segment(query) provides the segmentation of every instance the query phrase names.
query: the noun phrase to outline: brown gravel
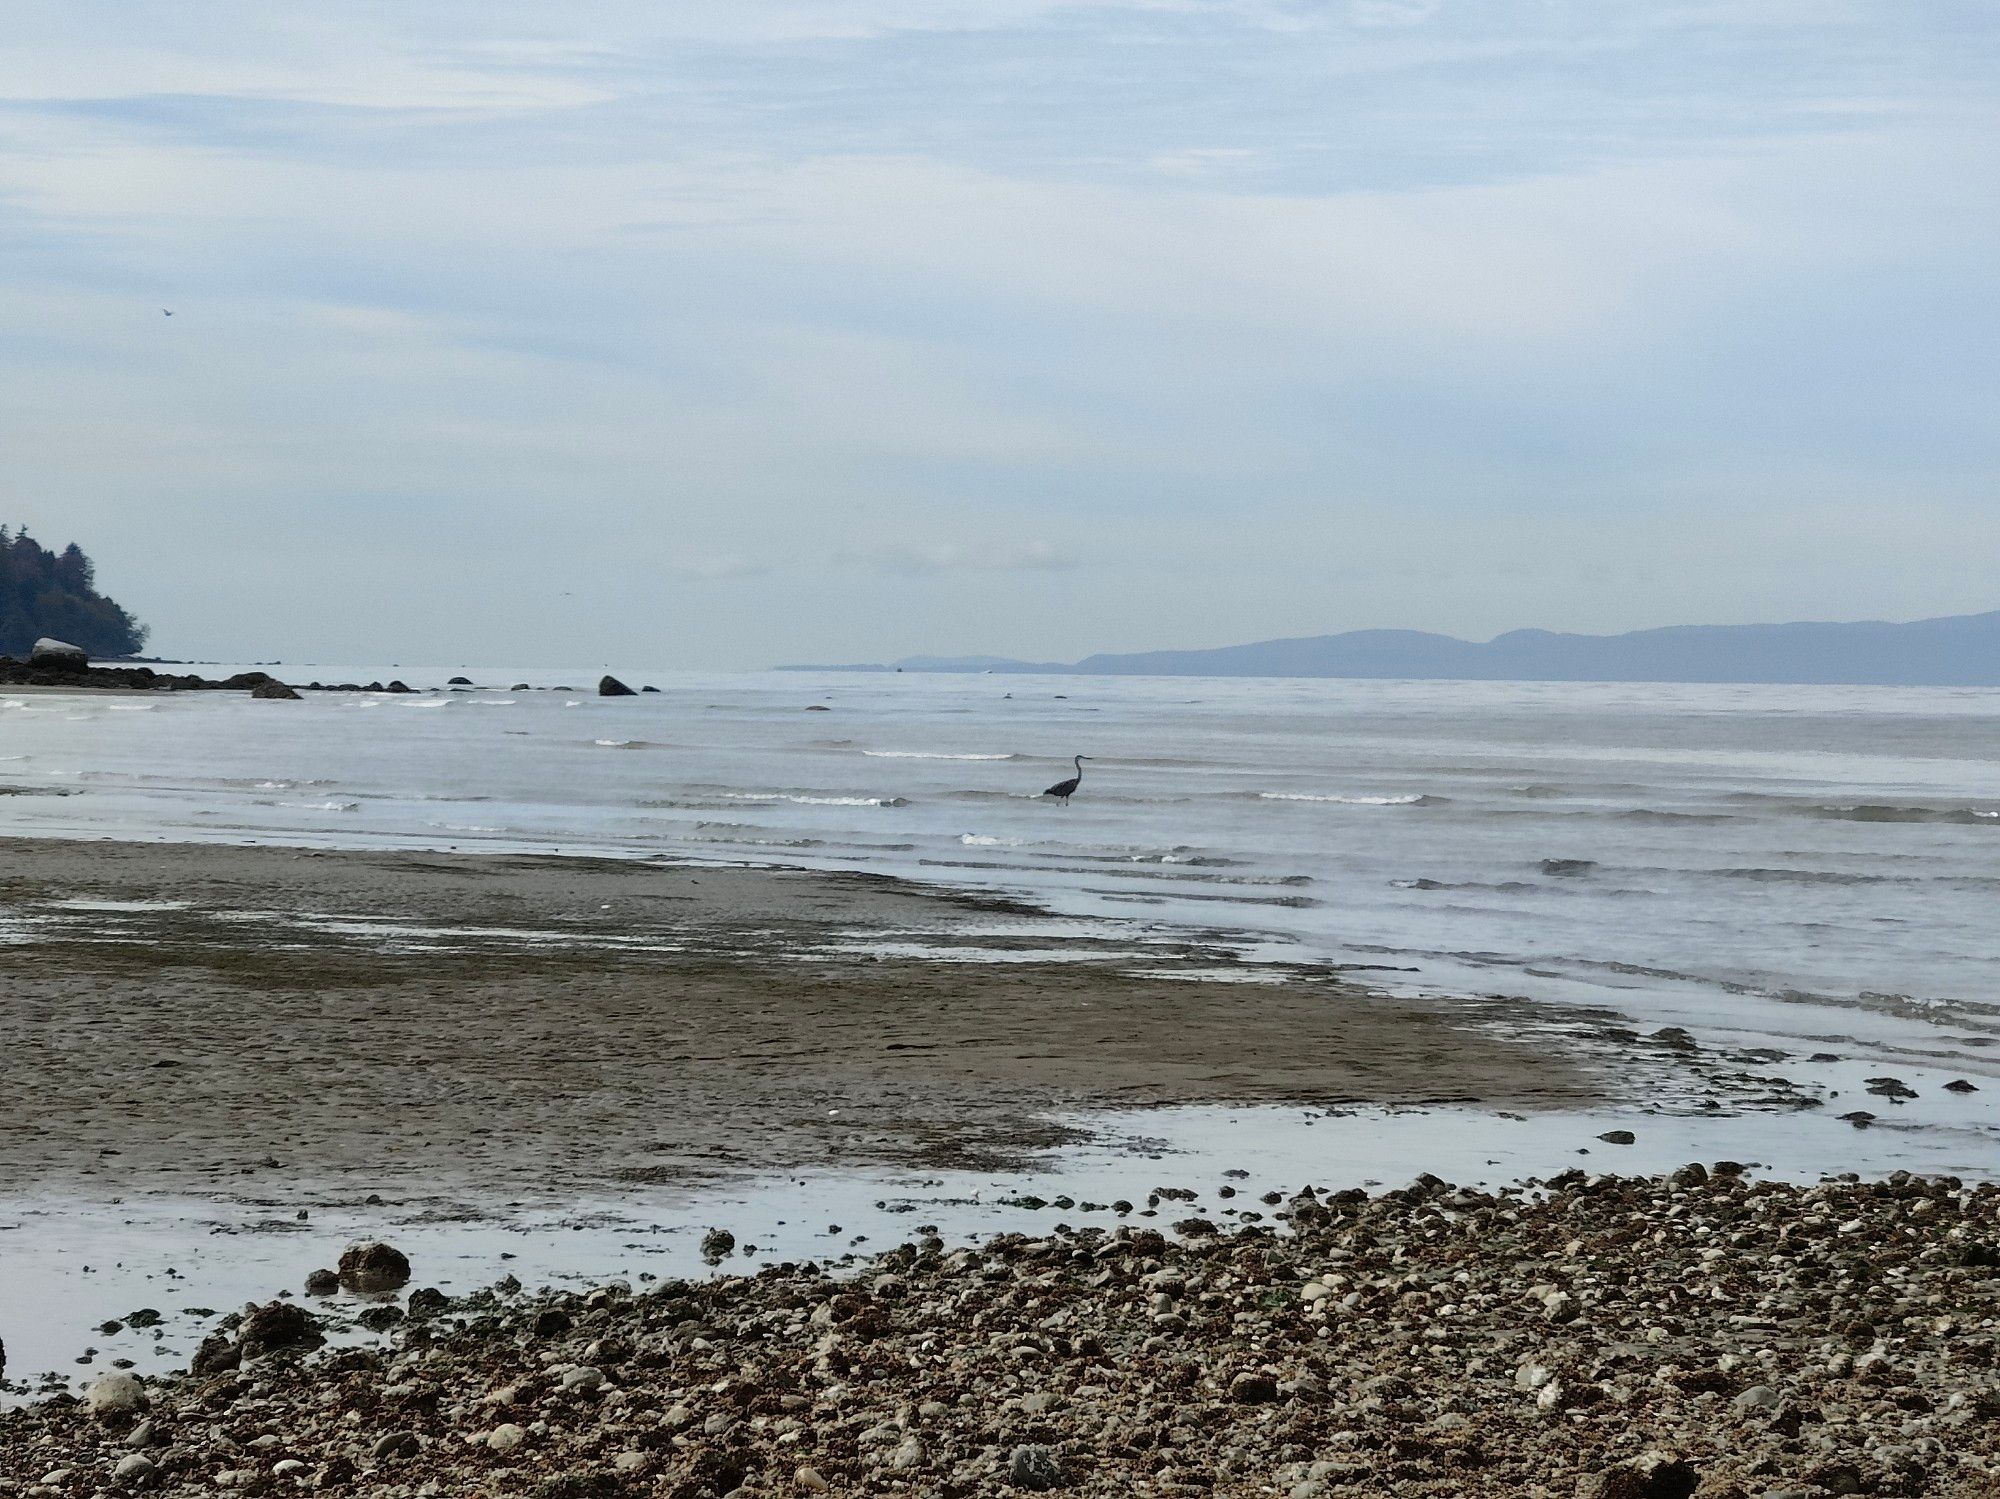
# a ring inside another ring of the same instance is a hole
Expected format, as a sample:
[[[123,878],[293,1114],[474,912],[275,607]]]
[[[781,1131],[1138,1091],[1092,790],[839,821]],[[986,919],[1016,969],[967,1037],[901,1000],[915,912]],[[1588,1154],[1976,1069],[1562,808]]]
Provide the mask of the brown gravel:
[[[0,1492],[73,1496],[118,1491],[493,1496],[999,1495],[1043,1489],[1078,1495],[1496,1495],[1627,1499],[2000,1494],[2000,1189],[1898,1177],[1805,1188],[1747,1180],[1727,1165],[1658,1180],[1564,1177],[1542,1189],[1486,1195],[1426,1179],[1401,1192],[1293,1198],[1287,1227],[1170,1240],[1148,1229],[1054,1230],[958,1250],[926,1239],[835,1279],[807,1264],[752,1276],[529,1297],[510,1287],[443,1306],[419,1285],[392,1349],[270,1353],[240,1369],[223,1343],[204,1350],[205,1375],[151,1384],[143,1412],[55,1403],[0,1416]]]

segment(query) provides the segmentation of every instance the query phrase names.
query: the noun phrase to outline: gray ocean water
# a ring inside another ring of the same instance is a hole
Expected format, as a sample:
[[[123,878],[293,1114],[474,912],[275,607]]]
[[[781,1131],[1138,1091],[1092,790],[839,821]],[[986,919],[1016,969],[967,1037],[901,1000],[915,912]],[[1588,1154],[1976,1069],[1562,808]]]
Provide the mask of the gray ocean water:
[[[151,698],[0,696],[0,792],[0,833],[669,855],[866,870],[1019,893],[1063,911],[1223,933],[1265,954],[1372,966],[1385,987],[1596,1004],[1714,1034],[1852,1042],[1870,1053],[1993,1071],[2000,1028],[2000,691],[1866,688],[621,672],[663,690],[624,700],[593,695],[598,670],[382,666],[288,666],[294,680],[400,678],[431,688],[462,672],[481,687],[412,697],[317,695],[295,704],[208,693]],[[1038,798],[1079,753],[1089,756],[1082,792],[1067,808]]]

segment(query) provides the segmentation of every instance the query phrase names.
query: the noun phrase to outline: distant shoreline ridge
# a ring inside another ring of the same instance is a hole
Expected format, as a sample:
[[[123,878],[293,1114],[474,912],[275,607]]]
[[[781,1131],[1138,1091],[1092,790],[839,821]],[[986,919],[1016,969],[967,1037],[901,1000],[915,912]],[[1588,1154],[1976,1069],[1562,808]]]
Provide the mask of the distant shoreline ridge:
[[[1092,655],[1074,663],[1031,662],[1002,657],[909,657],[893,663],[778,666],[783,671],[1204,676],[1374,679],[2000,687],[2000,611],[1897,623],[1882,621],[1670,626],[1605,636],[1528,629],[1512,631],[1483,643],[1415,630],[1366,630],[1203,649]]]

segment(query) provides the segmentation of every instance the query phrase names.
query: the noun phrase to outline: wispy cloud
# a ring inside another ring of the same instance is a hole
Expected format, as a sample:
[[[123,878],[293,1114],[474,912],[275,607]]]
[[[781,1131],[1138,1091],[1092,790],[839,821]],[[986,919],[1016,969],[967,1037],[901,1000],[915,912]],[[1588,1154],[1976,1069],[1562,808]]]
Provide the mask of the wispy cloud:
[[[843,553],[842,562],[891,575],[920,576],[959,572],[1051,572],[1068,570],[1078,564],[1045,541],[1031,541],[988,547],[954,543],[891,543],[869,551]]]
[[[712,556],[687,559],[673,565],[670,570],[678,576],[705,581],[717,581],[763,577],[773,570],[769,563],[736,554],[720,554]]]

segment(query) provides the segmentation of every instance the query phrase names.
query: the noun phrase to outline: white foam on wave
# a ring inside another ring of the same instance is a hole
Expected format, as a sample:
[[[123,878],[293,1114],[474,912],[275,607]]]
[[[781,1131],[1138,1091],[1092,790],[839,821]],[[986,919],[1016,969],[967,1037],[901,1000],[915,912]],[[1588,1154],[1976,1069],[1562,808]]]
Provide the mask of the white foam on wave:
[[[959,840],[963,845],[985,847],[991,846],[1020,847],[1025,840],[967,833],[961,836]]]
[[[1004,761],[1016,758],[1012,754],[958,753],[862,750],[864,756],[880,758],[961,761]]]
[[[440,708],[448,706],[451,700],[443,697],[427,700],[406,702],[402,705],[411,708]]]
[[[52,906],[63,910],[108,913],[133,913],[189,909],[191,902],[169,899],[144,899],[130,900],[79,898],[65,898],[50,902]]]
[[[514,705],[519,701],[515,699],[475,699],[468,699],[476,706],[509,706]]]
[[[1279,792],[1259,792],[1260,799],[1368,806],[1382,806],[1415,805],[1423,799],[1420,795],[1384,796],[1356,796]]]
[[[124,712],[139,712],[154,711],[158,705],[154,704],[108,704],[109,711]]]
[[[639,740],[598,739],[593,741],[595,746],[600,747],[627,749],[645,748],[648,742]]]
[[[359,802],[330,800],[322,802],[287,802],[279,804],[289,808],[330,812],[346,812],[358,810]]]
[[[764,793],[722,793],[725,800],[756,802],[783,802],[806,805],[899,807],[908,804],[900,797],[877,798],[846,796],[817,796],[798,794]]]

